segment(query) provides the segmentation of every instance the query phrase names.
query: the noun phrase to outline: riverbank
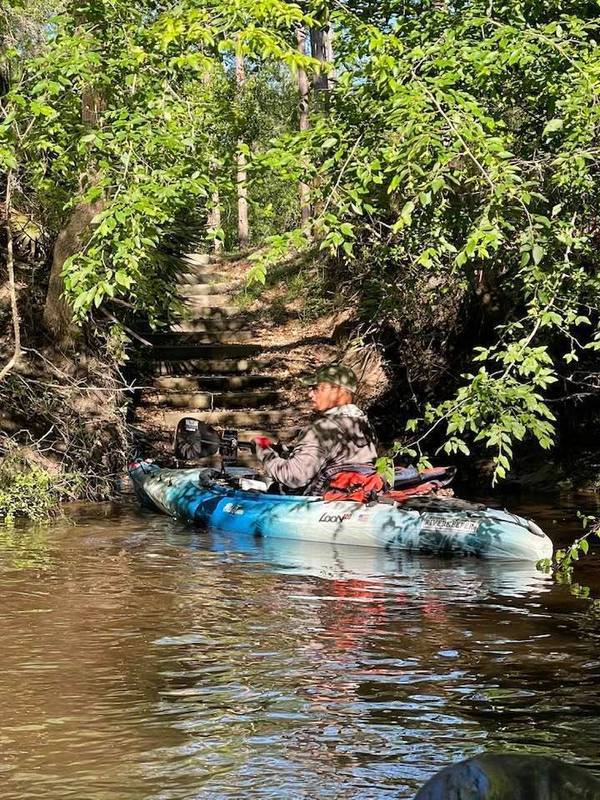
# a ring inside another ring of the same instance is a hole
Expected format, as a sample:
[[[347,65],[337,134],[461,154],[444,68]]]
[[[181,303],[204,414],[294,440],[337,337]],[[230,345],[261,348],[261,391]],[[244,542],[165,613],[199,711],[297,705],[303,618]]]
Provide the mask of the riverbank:
[[[119,483],[131,453],[131,438],[126,421],[128,402],[127,384],[120,370],[119,360],[106,345],[106,340],[95,340],[89,335],[69,351],[56,350],[35,326],[23,327],[23,350],[16,365],[0,384],[0,516],[24,515],[37,519],[50,512],[61,501],[79,499],[96,501],[118,496]]]
[[[230,424],[243,417],[280,416],[281,421],[268,424],[268,432],[290,438],[309,411],[297,379],[313,365],[341,360],[353,367],[362,381],[359,401],[371,415],[385,450],[396,440],[411,441],[404,429],[407,419],[417,414],[425,400],[443,397],[448,390],[446,374],[456,375],[468,354],[469,338],[457,349],[456,338],[444,349],[438,340],[435,357],[420,346],[423,319],[411,334],[411,319],[405,319],[399,329],[366,324],[363,311],[344,284],[327,279],[319,262],[293,259],[273,268],[264,287],[245,283],[252,264],[246,257],[232,254],[209,263],[208,270],[219,275],[220,287],[228,287],[227,301],[238,308],[244,320],[225,331],[225,348],[235,347],[240,334],[247,336],[238,346],[247,347],[249,334],[256,357],[235,366],[242,372],[218,377],[229,362],[216,360],[202,386],[195,361],[191,357],[161,377],[156,388],[149,387],[148,358],[154,347],[164,347],[167,336],[202,337],[202,342],[185,346],[217,347],[224,332],[188,333],[185,326],[202,324],[203,309],[212,314],[211,304],[202,300],[193,320],[188,308],[177,312],[170,322],[179,333],[160,333],[157,345],[145,345],[139,340],[152,336],[134,319],[127,322],[138,327],[139,339],[115,325],[82,328],[69,351],[55,348],[42,333],[42,293],[32,279],[33,272],[23,263],[20,267],[23,349],[18,365],[0,384],[0,418],[4,467],[0,476],[6,513],[17,515],[50,507],[56,499],[101,499],[117,496],[127,461],[134,452],[161,458],[168,457],[176,416],[206,414],[194,400],[209,398],[212,423],[219,425],[219,396],[235,402]],[[598,450],[589,447],[594,438],[581,436],[595,418],[593,405],[589,414],[572,421],[567,412],[560,417],[558,446],[550,457],[529,447],[517,448],[507,484],[510,488],[554,493],[575,490],[596,491],[600,485]],[[459,464],[459,490],[465,482],[483,492],[492,480],[493,463],[484,457],[486,450],[474,448],[472,457],[438,455],[439,462]],[[136,420],[136,406],[146,413],[153,407],[140,405],[155,396],[172,405],[162,425]],[[215,296],[197,292],[189,262],[181,261],[183,287],[195,299]],[[22,501],[7,494],[17,475],[22,487],[29,486]],[[434,324],[449,332],[456,320],[455,309]],[[219,380],[235,386],[234,392],[214,393]],[[444,439],[436,436],[425,447],[433,453]],[[4,337],[2,351],[8,357],[11,339]],[[143,393],[134,388],[139,385],[148,387]],[[192,406],[181,406],[180,397]]]

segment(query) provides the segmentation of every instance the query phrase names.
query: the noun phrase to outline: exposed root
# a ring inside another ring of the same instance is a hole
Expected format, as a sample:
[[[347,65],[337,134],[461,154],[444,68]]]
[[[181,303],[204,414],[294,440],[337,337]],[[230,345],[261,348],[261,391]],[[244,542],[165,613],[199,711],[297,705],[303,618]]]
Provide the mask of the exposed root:
[[[112,362],[107,357],[79,356],[78,364],[63,355],[28,349],[24,355],[18,370],[14,370],[0,385],[0,451],[13,452],[18,447],[27,462],[36,464],[55,476],[58,484],[68,485],[68,491],[60,493],[71,498],[95,500],[112,498],[115,494],[118,482],[124,471],[129,451],[129,441],[125,417],[127,405],[127,386]],[[65,476],[78,476],[65,482]]]

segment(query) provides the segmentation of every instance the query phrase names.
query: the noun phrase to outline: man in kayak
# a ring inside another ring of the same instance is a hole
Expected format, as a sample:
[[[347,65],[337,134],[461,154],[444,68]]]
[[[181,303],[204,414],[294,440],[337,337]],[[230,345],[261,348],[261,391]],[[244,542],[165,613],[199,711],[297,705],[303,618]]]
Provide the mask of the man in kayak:
[[[313,421],[299,436],[288,459],[281,457],[273,447],[273,443],[264,436],[255,439],[257,457],[267,475],[283,487],[310,495],[321,495],[326,489],[331,478],[341,471],[361,469],[372,470],[377,456],[375,435],[366,415],[354,403],[354,397],[358,387],[357,377],[352,370],[341,365],[332,365],[320,369],[313,375],[301,381],[308,386],[313,409],[318,414]]]

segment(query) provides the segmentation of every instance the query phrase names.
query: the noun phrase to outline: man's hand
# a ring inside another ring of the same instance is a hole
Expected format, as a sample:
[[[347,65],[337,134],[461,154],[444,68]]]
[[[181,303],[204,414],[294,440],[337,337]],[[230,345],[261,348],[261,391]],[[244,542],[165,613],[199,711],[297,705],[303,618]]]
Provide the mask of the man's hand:
[[[262,436],[258,436],[253,439],[256,446],[262,449],[267,449],[273,447],[273,443],[268,437]]]

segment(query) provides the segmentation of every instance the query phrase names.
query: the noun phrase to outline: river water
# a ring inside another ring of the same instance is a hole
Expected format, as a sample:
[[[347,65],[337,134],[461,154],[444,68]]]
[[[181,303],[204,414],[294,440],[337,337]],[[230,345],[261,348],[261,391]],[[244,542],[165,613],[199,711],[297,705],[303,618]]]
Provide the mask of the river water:
[[[70,518],[42,527],[0,528],[0,796],[5,800],[204,800],[305,798],[314,799],[412,798],[418,787],[441,767],[485,750],[553,754],[600,772],[600,621],[591,614],[589,604],[530,565],[387,555],[376,551],[280,541],[268,542],[190,531],[182,524],[126,504],[70,509]],[[568,541],[580,531],[574,512],[592,501],[572,500],[559,506],[512,503],[512,510],[534,517],[557,542]],[[591,561],[583,578],[600,597],[598,570]]]

